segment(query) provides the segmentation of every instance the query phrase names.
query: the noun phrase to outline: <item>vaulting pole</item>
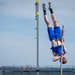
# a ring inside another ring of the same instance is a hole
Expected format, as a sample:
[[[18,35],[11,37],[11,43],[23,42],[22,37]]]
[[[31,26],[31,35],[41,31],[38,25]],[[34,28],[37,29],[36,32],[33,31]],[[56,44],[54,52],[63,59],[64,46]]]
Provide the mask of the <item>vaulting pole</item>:
[[[62,75],[62,56],[61,54],[61,58],[60,67],[60,75]]]
[[[36,35],[37,43],[37,71],[36,69],[37,75],[39,75],[39,0],[36,0],[35,7],[36,5],[36,16],[37,26],[36,30],[37,28],[37,37]]]
[[[61,54],[61,58],[60,61],[61,59],[60,66],[60,75],[63,75],[63,71],[62,64],[62,52]],[[62,33],[62,38],[61,43],[62,41],[62,46],[63,46],[64,36],[63,37],[63,32]],[[62,28],[64,31],[64,26],[63,24]],[[63,52],[63,47],[62,49]]]

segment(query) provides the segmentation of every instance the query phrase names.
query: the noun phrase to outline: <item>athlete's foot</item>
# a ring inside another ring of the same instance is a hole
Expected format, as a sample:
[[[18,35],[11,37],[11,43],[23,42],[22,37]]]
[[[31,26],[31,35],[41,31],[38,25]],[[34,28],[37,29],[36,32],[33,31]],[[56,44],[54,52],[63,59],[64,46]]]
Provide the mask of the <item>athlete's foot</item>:
[[[51,8],[51,2],[48,3],[49,7],[48,9],[50,10]]]
[[[42,5],[43,10],[46,10],[46,4],[44,2]]]

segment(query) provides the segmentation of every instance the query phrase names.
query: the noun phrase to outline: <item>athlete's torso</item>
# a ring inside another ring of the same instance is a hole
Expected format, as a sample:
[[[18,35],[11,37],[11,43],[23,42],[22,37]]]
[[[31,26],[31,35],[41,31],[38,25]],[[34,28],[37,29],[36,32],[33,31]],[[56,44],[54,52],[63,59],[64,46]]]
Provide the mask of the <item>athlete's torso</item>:
[[[61,41],[59,40],[52,40],[52,46],[58,46],[62,45]]]

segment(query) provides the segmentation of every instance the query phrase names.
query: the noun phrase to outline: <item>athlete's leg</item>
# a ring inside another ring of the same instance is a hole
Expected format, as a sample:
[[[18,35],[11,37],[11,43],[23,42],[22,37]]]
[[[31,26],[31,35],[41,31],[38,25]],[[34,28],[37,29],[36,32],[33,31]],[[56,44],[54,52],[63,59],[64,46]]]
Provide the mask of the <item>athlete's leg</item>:
[[[48,17],[46,13],[46,4],[44,2],[42,5],[44,15],[44,19],[47,26],[47,27],[51,27],[51,25],[48,19]]]
[[[52,8],[51,3],[50,1],[49,4],[49,8],[51,15],[51,17],[53,21],[54,25],[54,27],[58,26],[58,23],[55,15]]]
[[[42,5],[44,16],[45,24],[46,22],[48,32],[49,38],[52,43],[52,45],[55,45],[55,40],[54,42],[55,36],[54,35],[54,31],[52,27],[50,21],[49,23],[48,17],[46,13],[46,4],[43,3]]]

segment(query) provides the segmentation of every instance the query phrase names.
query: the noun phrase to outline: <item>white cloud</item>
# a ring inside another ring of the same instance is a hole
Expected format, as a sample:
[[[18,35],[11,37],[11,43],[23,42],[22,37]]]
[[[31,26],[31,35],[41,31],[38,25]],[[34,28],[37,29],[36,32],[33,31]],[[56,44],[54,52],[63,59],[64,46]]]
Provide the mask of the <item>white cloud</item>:
[[[1,10],[2,14],[13,16],[21,17],[26,18],[33,18],[35,13],[35,7],[34,9],[35,4],[34,1],[29,1],[28,3],[28,0],[4,0],[2,1],[3,5],[1,5]]]

